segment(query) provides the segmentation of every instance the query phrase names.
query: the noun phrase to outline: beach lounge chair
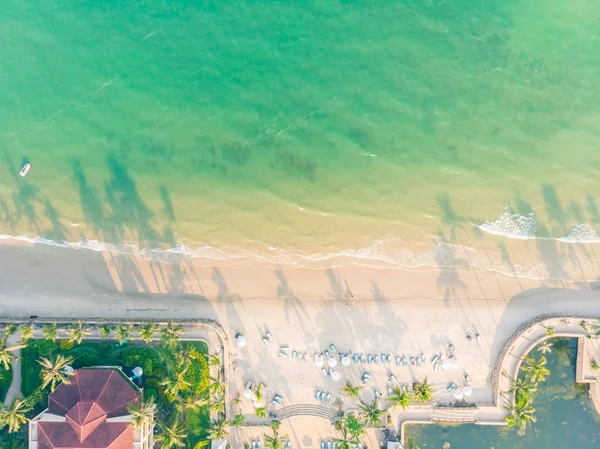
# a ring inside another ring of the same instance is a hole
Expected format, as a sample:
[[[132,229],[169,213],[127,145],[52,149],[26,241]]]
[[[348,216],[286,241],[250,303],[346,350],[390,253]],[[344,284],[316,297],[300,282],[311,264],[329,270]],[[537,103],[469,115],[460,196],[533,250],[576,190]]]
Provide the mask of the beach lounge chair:
[[[287,353],[282,349],[280,349],[279,356],[283,358],[287,359],[288,357]]]
[[[325,351],[324,352],[326,359],[330,359],[331,358],[328,351],[327,350]]]
[[[292,353],[292,360],[294,360],[295,361],[297,357],[297,351],[294,350]]]
[[[266,333],[266,337],[270,342],[272,338],[272,334],[271,333],[267,331]]]
[[[363,363],[364,365],[365,361],[365,355],[363,354],[361,354],[361,363]]]
[[[434,364],[434,372],[438,372],[439,368],[439,363],[437,360]]]
[[[289,440],[287,443],[287,449],[291,449],[291,443]]]
[[[316,400],[320,401],[321,397],[321,393],[322,394],[320,390],[317,390],[316,393],[315,398],[316,396]]]
[[[371,354],[369,354],[368,357],[368,363],[371,364],[372,364],[373,358]]]
[[[387,358],[386,355],[387,354],[382,353],[381,356],[381,362],[382,364],[386,363]]]
[[[252,441],[252,449],[256,449],[256,441]]]
[[[375,364],[379,364],[379,355],[376,354],[374,358],[374,362]]]
[[[422,353],[421,356],[421,363],[425,363],[426,358],[425,357],[424,353]]]
[[[334,344],[330,344],[330,346],[329,346],[332,351],[334,352],[338,352],[337,349]]]
[[[331,441],[328,441],[327,444],[327,449],[331,449]]]
[[[258,449],[262,449],[262,443],[259,439],[257,446]]]
[[[355,354],[353,358],[354,363],[357,364],[359,363],[359,355],[357,354]]]
[[[432,359],[432,364],[436,365],[435,364],[439,359],[439,355],[436,354]]]
[[[421,358],[418,356],[417,355],[416,364],[418,366],[422,365],[421,364]]]
[[[391,397],[392,395],[392,388],[390,387],[389,386],[387,391],[388,393],[388,397]]]
[[[325,442],[322,441],[321,444],[321,449],[325,449]]]
[[[453,391],[456,387],[456,386],[453,382],[448,386],[447,391],[449,392]]]
[[[406,356],[403,356],[402,361],[403,366],[407,366],[407,360]]]
[[[394,374],[391,374],[390,377],[390,381],[393,382],[397,382],[397,380]]]
[[[325,377],[327,377],[328,373],[326,369],[324,368],[322,368],[322,372]]]
[[[400,356],[396,356],[396,365],[399,366],[401,365],[401,358]]]

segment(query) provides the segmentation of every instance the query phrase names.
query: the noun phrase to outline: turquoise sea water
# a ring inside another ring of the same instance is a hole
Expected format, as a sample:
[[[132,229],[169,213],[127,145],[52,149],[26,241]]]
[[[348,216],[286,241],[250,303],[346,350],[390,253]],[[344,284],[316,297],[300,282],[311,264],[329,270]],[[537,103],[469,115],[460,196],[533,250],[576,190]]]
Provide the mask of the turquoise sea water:
[[[203,255],[222,257],[233,254],[274,255],[282,261],[333,254],[419,264],[439,237],[461,244],[499,234],[514,238],[547,237],[599,242],[597,197],[600,156],[599,141],[600,10],[590,1],[368,1],[114,1],[4,1],[0,19],[0,234],[74,242],[89,238],[116,244],[133,243],[139,248],[184,246]],[[25,180],[16,175],[25,160],[33,167]]]
[[[516,429],[505,427],[467,425],[451,427],[437,426],[410,426],[408,434],[423,449],[440,449],[445,442],[450,443],[450,449],[509,449],[566,448],[591,449],[599,446],[600,438],[600,420],[594,411],[592,403],[588,396],[587,386],[575,383],[575,357],[576,339],[554,339],[554,352],[547,356],[551,374],[534,395],[533,405],[536,409],[537,422],[533,423],[523,435],[519,435]]]

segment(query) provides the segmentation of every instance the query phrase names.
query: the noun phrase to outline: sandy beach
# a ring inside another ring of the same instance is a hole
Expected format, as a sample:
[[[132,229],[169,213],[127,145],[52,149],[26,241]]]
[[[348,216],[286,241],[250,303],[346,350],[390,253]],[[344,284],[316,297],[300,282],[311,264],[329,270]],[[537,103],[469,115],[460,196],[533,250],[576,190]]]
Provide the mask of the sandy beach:
[[[40,246],[6,245],[0,247],[1,304],[3,316],[153,318],[209,318],[220,322],[231,339],[239,332],[246,337],[248,344],[244,349],[233,346],[234,370],[230,390],[231,397],[242,393],[246,382],[264,383],[266,396],[282,395],[285,404],[316,404],[316,390],[331,393],[333,403],[343,400],[338,389],[347,381],[358,383],[363,372],[368,370],[374,378],[363,388],[363,398],[369,402],[377,391],[386,396],[390,373],[403,385],[427,377],[434,385],[438,404],[451,403],[454,397],[445,389],[450,382],[463,383],[465,373],[470,375],[474,403],[492,403],[491,371],[500,349],[520,324],[539,315],[557,312],[587,315],[600,314],[600,294],[593,285],[576,280],[555,282],[520,279],[465,267],[449,267],[447,271],[429,269],[408,271],[347,266],[323,270],[301,269],[288,270],[269,265],[241,266],[209,266],[184,259],[178,264],[163,264],[132,256]],[[337,366],[343,378],[338,383],[325,376],[312,361],[313,354],[327,350],[332,342],[340,352],[364,354],[391,354],[392,364]],[[296,447],[315,447],[316,442],[335,435],[327,420],[302,416],[284,421],[284,430],[291,434]],[[430,358],[445,351],[449,342],[454,345],[460,369],[434,372]],[[423,366],[396,367],[395,356],[415,357],[421,354],[427,359]],[[263,432],[259,429],[245,428],[232,433],[232,439],[247,441]],[[295,361],[278,356],[280,346],[289,347],[288,353],[306,353],[310,361]],[[272,332],[273,340],[268,346],[261,340],[266,331]],[[240,409],[251,417],[252,405],[246,400]],[[466,335],[480,334],[479,342],[467,341]],[[346,403],[345,407],[352,409],[356,403]]]

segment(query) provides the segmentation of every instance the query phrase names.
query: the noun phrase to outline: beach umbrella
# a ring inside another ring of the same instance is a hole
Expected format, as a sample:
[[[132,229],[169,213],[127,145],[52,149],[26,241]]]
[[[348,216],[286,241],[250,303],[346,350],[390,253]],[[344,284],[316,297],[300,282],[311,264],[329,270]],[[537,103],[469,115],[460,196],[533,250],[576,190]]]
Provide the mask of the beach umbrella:
[[[333,358],[329,358],[328,361],[328,365],[333,368],[337,366],[337,360]]]
[[[143,370],[142,368],[138,366],[133,369],[133,375],[137,378],[141,377],[143,374]]]
[[[342,357],[341,362],[343,366],[349,366],[351,364],[351,360],[349,356],[346,355]]]
[[[237,334],[236,339],[238,347],[242,348],[246,346],[247,344],[247,342],[244,336],[240,334]]]
[[[74,371],[74,368],[72,366],[68,365],[66,367],[65,365],[64,371],[67,376],[71,375]]]
[[[258,400],[254,400],[253,403],[254,408],[260,408],[264,406],[264,400],[262,399]]]
[[[465,397],[470,397],[472,394],[472,388],[468,385],[467,385],[463,387],[463,392]]]
[[[456,370],[459,369],[460,365],[459,361],[455,358],[454,360],[453,358],[451,365],[452,365],[452,369]]]
[[[454,395],[455,399],[459,400],[463,399],[463,391],[461,389],[457,389],[454,391]]]
[[[446,360],[443,361],[442,365],[442,369],[445,371],[449,369],[450,369],[451,365],[450,361],[446,359]]]
[[[330,375],[332,380],[335,381],[336,381],[340,380],[341,376],[341,374],[337,371],[332,371]]]
[[[253,392],[252,390],[248,388],[249,389],[245,389],[244,393],[244,397],[248,399],[252,398],[253,396]]]
[[[322,355],[318,354],[317,353],[314,357],[314,359],[315,363],[318,368],[322,368],[324,364],[324,360]]]

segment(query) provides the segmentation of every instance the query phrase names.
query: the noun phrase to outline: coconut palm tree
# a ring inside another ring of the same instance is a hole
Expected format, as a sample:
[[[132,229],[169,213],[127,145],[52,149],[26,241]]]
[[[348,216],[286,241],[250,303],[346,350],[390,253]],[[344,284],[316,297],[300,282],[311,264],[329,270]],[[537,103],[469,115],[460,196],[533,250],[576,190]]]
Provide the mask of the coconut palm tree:
[[[379,408],[379,400],[380,399],[376,398],[369,404],[362,401],[359,402],[359,407],[362,412],[365,425],[378,428],[381,427],[381,422],[384,412],[384,411]]]
[[[42,332],[46,340],[48,340],[54,342],[59,338],[59,334],[60,330],[56,328],[58,327],[57,326],[56,322],[55,322],[51,324],[47,324],[42,328]]]
[[[539,382],[543,382],[550,373],[549,369],[546,367],[547,361],[546,356],[542,356],[538,359],[534,359],[531,357],[526,357],[525,359],[526,365],[521,365],[521,370],[528,372],[530,377],[531,381],[535,383]]]
[[[24,343],[20,343],[10,346],[6,346],[6,337],[0,339],[0,364],[3,365],[5,370],[8,370],[10,365],[14,360],[18,360],[18,357],[13,352],[28,346]]]
[[[350,433],[347,428],[341,426],[340,430],[341,434],[341,438],[334,438],[335,443],[336,443],[335,447],[338,449],[350,449],[354,448],[359,445],[360,442],[358,438]]]
[[[538,420],[534,415],[535,409],[528,400],[522,399],[514,404],[510,404],[505,407],[509,412],[510,414],[505,418],[508,426],[518,426],[520,430],[525,430],[528,425]]]
[[[17,432],[20,428],[24,424],[28,421],[28,419],[25,414],[30,411],[31,407],[27,403],[25,399],[16,398],[12,401],[11,405],[0,413],[0,427],[8,426],[9,433]]]
[[[185,344],[187,345],[182,345],[179,349],[174,352],[175,357],[180,366],[190,362],[190,360],[195,358],[196,354],[197,354],[195,348],[189,344]]]
[[[548,341],[549,340],[545,340],[539,344],[537,350],[543,354],[547,354],[551,352],[553,344]]]
[[[219,418],[219,419],[211,421],[211,426],[208,432],[208,436],[210,440],[216,441],[226,439],[228,435],[227,429],[230,425],[229,421],[228,421],[223,418]]]
[[[224,393],[226,385],[226,383],[221,380],[219,375],[216,377],[208,376],[209,382],[208,388],[211,394],[216,395],[220,395]],[[262,397],[262,392],[261,384],[259,384],[256,389],[254,393],[256,399],[258,391],[258,397]]]
[[[263,390],[264,387],[262,383],[258,383],[254,391],[254,399],[256,402],[260,402],[264,399]]]
[[[221,397],[217,397],[215,396],[210,404],[210,408],[212,412],[217,414],[221,414],[225,413],[225,406],[224,399]]]
[[[132,327],[131,324],[121,324],[117,327],[116,332],[116,336],[117,340],[121,345],[127,340],[131,338]]]
[[[395,387],[392,391],[392,395],[388,399],[392,404],[392,408],[393,410],[401,406],[404,411],[412,402],[411,393],[404,391],[399,387]]]
[[[42,367],[41,377],[42,375],[42,389],[43,389],[50,385],[51,391],[54,391],[57,384],[61,383],[70,384],[67,373],[65,371],[65,367],[69,365],[74,361],[73,357],[66,357],[62,354],[58,354],[53,362],[44,356],[37,361]]]
[[[211,354],[209,357],[208,361],[208,365],[211,367],[215,367],[219,368],[221,366],[221,362],[220,358],[218,354]]]
[[[187,436],[184,429],[183,424],[179,421],[175,421],[170,427],[164,423],[159,423],[158,426],[161,432],[153,438],[160,444],[161,449],[170,449],[174,447],[184,447]]]
[[[185,396],[185,397],[178,401],[177,406],[181,412],[191,411],[196,412],[201,408],[205,406],[210,404],[210,399],[205,395],[201,395],[193,393]]]
[[[161,330],[161,340],[164,346],[170,349],[174,349],[178,345],[179,341],[179,334],[183,333],[183,326],[175,324],[172,320]]]
[[[77,324],[73,324],[69,326],[66,332],[68,336],[68,340],[76,344],[80,344],[85,336],[90,336],[91,332],[85,328],[82,321],[78,321]]]
[[[414,400],[418,403],[424,404],[433,401],[433,387],[428,381],[427,376],[422,382],[417,382],[413,387],[413,392]]]
[[[267,414],[267,408],[268,407],[264,406],[255,409],[255,415],[258,417],[262,418],[266,418]]]
[[[100,336],[103,338],[108,338],[110,335],[113,329],[113,326],[108,325],[104,325],[99,327]]]
[[[284,445],[284,441],[288,438],[288,434],[282,435],[279,434],[280,422],[276,420],[272,420],[270,426],[272,431],[272,435],[263,434],[265,443],[265,449],[283,449]]]
[[[522,378],[515,379],[511,378],[511,386],[508,392],[515,395],[516,400],[523,398],[529,400],[531,400],[533,392],[537,391],[536,385],[527,377],[520,377]]]
[[[336,429],[342,433],[342,438],[336,441],[344,448],[346,443],[350,444],[353,448],[357,445],[359,440],[366,432],[364,425],[352,414],[348,414],[338,420],[335,424]]]
[[[34,334],[34,325],[30,323],[31,324],[25,324],[21,326],[21,340],[25,342],[30,339],[33,338]]]
[[[132,420],[134,427],[138,429],[153,421],[156,409],[156,406],[154,402],[154,397],[150,396],[147,400],[142,399],[137,403],[130,403],[127,407],[128,412],[132,415]]]
[[[141,328],[140,333],[140,338],[146,343],[150,343],[153,341],[154,335],[158,331],[158,327],[156,326],[154,321],[150,321]]]
[[[359,396],[361,389],[362,391],[362,386],[358,385],[354,386],[351,382],[347,382],[346,385],[340,390],[349,398],[356,398]]]
[[[546,330],[547,335],[551,337],[554,336],[555,332],[554,328],[552,327],[547,327]]]
[[[187,391],[191,385],[191,384],[184,379],[184,373],[179,373],[171,377],[166,378],[159,382],[159,385],[165,387],[165,392],[171,395],[175,398],[183,391]]]

